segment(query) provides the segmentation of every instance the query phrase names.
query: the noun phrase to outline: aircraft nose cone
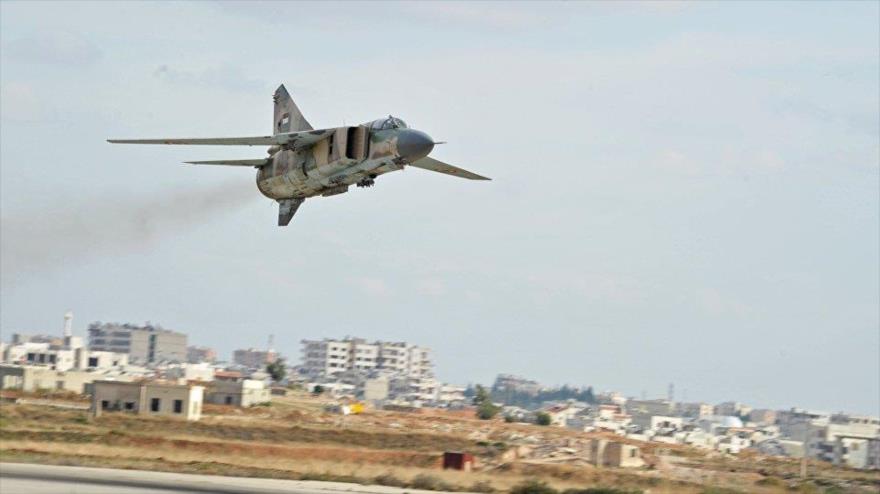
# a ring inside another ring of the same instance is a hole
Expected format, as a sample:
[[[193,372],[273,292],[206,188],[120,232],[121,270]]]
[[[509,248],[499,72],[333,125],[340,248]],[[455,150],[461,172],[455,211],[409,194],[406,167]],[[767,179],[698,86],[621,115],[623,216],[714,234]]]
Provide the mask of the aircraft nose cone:
[[[434,144],[433,139],[425,133],[417,130],[407,129],[399,131],[397,141],[397,147],[398,155],[411,163],[426,156],[433,150]]]

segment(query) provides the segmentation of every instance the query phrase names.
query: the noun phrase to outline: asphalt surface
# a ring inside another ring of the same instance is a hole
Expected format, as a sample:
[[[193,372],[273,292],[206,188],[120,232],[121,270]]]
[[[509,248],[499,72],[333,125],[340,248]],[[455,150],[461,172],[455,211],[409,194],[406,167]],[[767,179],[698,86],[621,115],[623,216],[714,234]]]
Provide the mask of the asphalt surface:
[[[333,482],[299,481],[186,474],[130,470],[10,463],[0,463],[0,494],[136,494],[207,493],[230,494],[234,493],[265,494],[291,493],[298,494],[340,494],[344,493],[383,494],[435,494],[437,492]]]

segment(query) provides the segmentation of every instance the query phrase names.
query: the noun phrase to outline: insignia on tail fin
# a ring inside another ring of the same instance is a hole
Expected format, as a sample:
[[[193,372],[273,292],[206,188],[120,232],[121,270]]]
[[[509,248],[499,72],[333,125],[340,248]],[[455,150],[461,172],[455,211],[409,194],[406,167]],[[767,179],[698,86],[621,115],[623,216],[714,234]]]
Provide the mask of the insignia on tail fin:
[[[294,102],[282,83],[276,90],[273,96],[274,104],[274,112],[273,133],[276,134],[309,130],[313,130],[313,128],[304,117]]]

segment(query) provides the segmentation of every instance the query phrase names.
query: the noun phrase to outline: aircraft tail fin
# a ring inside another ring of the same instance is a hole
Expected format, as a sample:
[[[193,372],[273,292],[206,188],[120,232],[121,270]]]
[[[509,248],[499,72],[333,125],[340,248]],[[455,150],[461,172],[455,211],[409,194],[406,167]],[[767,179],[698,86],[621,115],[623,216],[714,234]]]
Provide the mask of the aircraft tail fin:
[[[276,90],[273,96],[274,104],[274,109],[273,134],[277,134],[310,130],[314,129],[304,117],[282,83]]]

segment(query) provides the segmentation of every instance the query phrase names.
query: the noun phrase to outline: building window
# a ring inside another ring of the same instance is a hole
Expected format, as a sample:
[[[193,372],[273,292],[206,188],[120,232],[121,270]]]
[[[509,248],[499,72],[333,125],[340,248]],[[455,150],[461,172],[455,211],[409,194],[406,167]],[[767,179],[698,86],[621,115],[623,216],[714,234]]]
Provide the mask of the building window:
[[[233,396],[226,396],[225,399],[225,404],[227,405],[231,405],[233,400],[232,397]]]
[[[130,411],[134,410],[134,407],[135,403],[133,402],[125,402],[124,406],[125,410]]]
[[[183,407],[183,401],[178,399],[179,400],[174,400],[174,413],[182,413]]]
[[[101,403],[101,409],[103,410],[107,410],[109,407],[109,401],[107,400],[102,400]]]
[[[98,366],[98,358],[96,357],[89,357],[88,360],[88,367],[93,367],[93,368]]]
[[[159,412],[160,408],[160,404],[161,402],[160,398],[152,398],[151,401],[151,406],[150,408],[152,412]]]

